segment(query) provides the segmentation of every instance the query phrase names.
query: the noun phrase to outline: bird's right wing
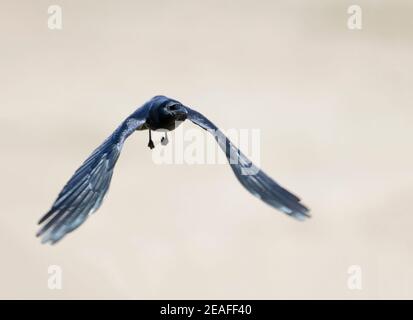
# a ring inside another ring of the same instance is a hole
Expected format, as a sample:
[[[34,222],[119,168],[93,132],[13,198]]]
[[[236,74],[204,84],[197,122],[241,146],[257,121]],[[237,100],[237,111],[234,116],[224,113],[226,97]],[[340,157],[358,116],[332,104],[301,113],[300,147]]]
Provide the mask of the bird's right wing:
[[[133,115],[125,120],[84,162],[67,183],[56,199],[51,209],[43,216],[39,222],[42,226],[37,235],[42,237],[42,242],[54,244],[62,238],[68,233],[72,231],[82,224],[87,218],[91,214],[99,208],[109,188],[113,172],[114,167],[119,156],[125,139],[136,130],[141,128],[145,121],[144,110],[139,110]]]
[[[273,207],[297,219],[302,220],[309,217],[308,208],[301,204],[299,198],[282,187],[264,172],[257,167],[237,148],[231,142],[212,122],[200,113],[187,107],[188,115],[188,119],[197,125],[211,133],[215,138],[221,148],[225,153],[231,167],[235,175],[242,185],[252,194]]]

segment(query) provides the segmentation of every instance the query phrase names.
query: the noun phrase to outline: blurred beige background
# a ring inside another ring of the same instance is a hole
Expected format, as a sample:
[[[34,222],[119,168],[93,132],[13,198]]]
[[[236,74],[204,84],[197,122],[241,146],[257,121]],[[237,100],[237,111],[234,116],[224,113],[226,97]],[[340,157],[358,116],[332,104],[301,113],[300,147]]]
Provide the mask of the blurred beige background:
[[[413,298],[413,215],[411,204],[413,192],[412,143],[413,5],[411,1],[221,1],[42,1],[2,1],[0,15],[0,131],[1,151],[0,253],[0,298],[93,298],[160,299],[241,298],[249,299],[322,298]],[[102,208],[80,228],[55,246],[43,246],[35,237],[37,219],[47,211],[66,181],[85,158],[134,109],[156,94],[166,94],[200,110],[222,128],[261,128],[261,166],[280,183],[300,196],[312,210],[313,218],[302,224],[272,209],[248,194],[237,182],[228,166],[194,165],[159,166],[154,164],[147,143],[147,133],[135,134],[127,142],[117,166],[110,192]],[[356,31],[347,29],[347,8],[354,3],[363,8],[363,30]],[[63,271],[63,290],[51,290],[47,288],[48,265],[60,265]],[[54,3],[63,8],[63,30],[49,30],[47,8]],[[360,265],[362,272],[362,290],[350,290],[347,285],[351,265]]]

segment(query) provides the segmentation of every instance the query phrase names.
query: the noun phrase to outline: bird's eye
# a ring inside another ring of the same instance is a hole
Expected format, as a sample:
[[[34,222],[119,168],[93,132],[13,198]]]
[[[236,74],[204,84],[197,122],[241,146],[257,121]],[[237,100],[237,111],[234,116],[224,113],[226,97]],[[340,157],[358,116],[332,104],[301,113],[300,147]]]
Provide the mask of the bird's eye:
[[[168,107],[170,109],[168,110],[175,111],[179,109],[179,105],[177,104],[173,104],[175,105],[172,105]]]

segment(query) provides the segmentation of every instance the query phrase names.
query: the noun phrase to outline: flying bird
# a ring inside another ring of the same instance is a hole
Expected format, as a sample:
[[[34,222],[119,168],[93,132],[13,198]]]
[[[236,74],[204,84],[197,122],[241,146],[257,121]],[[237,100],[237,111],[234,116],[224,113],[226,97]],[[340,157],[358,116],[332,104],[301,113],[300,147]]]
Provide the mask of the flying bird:
[[[254,165],[213,123],[200,113],[182,104],[176,100],[163,96],[155,96],[123,121],[120,125],[84,162],[65,185],[50,209],[39,221],[41,227],[36,236],[41,238],[43,243],[49,243],[54,244],[81,225],[88,217],[100,207],[111,182],[114,168],[126,139],[135,131],[149,130],[149,140],[148,147],[153,149],[154,145],[150,131],[161,130],[166,133],[160,142],[165,146],[168,142],[167,132],[175,129],[184,121],[188,119],[195,124],[211,133],[221,148],[225,153],[229,163],[238,181],[251,193],[269,205],[299,220],[303,220],[309,216],[309,209],[300,203],[300,199],[282,187],[265,173]]]

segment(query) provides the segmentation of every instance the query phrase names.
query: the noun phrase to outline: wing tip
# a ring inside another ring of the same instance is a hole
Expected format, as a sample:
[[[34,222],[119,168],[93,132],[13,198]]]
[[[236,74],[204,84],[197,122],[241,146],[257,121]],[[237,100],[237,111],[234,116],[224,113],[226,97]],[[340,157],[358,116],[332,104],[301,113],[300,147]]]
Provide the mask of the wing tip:
[[[305,221],[306,219],[310,219],[311,217],[311,215],[307,212],[309,211],[305,212],[301,211],[297,212],[297,211],[293,213],[295,214],[292,214],[293,217],[300,221]]]
[[[41,239],[40,241],[42,245],[47,244],[54,245],[62,239],[66,234],[60,235],[62,236],[57,236],[51,231],[46,232],[46,230],[40,230],[40,231],[36,233],[36,237]]]
[[[294,205],[293,207],[284,205],[285,206],[278,207],[279,210],[288,215],[300,221],[304,221],[307,219],[311,218],[311,216],[309,212],[309,209],[299,202],[297,201]]]
[[[53,213],[54,212],[53,209],[51,209],[38,220],[37,224],[40,225],[48,219]]]

